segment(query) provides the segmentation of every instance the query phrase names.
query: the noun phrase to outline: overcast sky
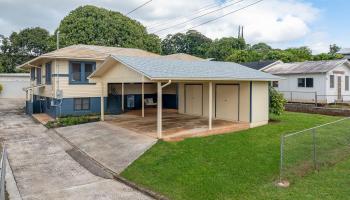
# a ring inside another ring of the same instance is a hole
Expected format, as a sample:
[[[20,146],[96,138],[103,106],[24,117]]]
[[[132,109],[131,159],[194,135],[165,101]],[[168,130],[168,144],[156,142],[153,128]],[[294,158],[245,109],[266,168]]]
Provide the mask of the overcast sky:
[[[342,47],[350,47],[350,27],[347,13],[350,6],[350,0],[264,0],[264,1],[248,8],[196,28],[199,31],[213,39],[228,36],[236,36],[239,24],[245,26],[244,32],[246,40],[250,43],[265,42],[277,48],[282,48],[302,46],[309,46],[316,53],[327,52],[329,44],[335,43]],[[47,29],[52,33],[57,27],[61,19],[78,6],[89,4],[125,13],[135,8],[148,0],[35,0],[0,0],[0,34],[7,35],[14,31],[18,31],[27,27],[34,27],[39,26]],[[258,0],[154,0],[150,3],[128,16],[143,23],[151,33],[178,23],[184,22],[195,17],[226,6],[226,8],[184,24],[156,33],[162,37],[169,33],[183,32],[192,27],[246,6]]]

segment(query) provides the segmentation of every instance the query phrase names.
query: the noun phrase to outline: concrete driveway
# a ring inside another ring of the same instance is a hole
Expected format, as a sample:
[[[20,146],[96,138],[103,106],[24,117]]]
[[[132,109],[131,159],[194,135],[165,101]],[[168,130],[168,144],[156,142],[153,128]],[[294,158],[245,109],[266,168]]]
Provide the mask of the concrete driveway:
[[[38,200],[55,199],[69,199],[73,200],[80,199],[92,200],[99,199],[152,199],[143,194],[121,183],[111,179],[105,179],[94,175],[87,170],[69,156],[62,147],[55,142],[47,133],[47,129],[41,125],[36,123],[29,117],[25,115],[14,106],[10,110],[4,99],[0,99],[0,137],[5,140],[8,152],[9,161],[20,195],[22,199],[34,199]],[[9,104],[13,104],[12,100]]]
[[[147,150],[156,143],[157,140],[151,137],[144,135],[104,122],[98,122],[94,123],[91,123],[59,128],[55,130],[62,136],[68,140],[84,152],[110,170],[118,174],[121,172]]]

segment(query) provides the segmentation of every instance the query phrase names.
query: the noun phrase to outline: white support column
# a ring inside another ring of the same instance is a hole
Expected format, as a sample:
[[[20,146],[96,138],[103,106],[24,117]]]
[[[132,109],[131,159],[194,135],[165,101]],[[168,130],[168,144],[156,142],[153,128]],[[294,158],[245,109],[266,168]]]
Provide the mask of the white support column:
[[[100,97],[101,104],[101,113],[100,111],[101,115],[101,121],[104,121],[105,120],[104,116],[105,118],[104,113],[104,84],[101,80],[100,85],[101,83],[101,99]]]
[[[122,97],[121,102],[122,108],[122,112],[124,112],[124,83],[122,83],[122,95],[121,99]]]
[[[144,76],[142,76],[142,117],[146,116],[145,115],[145,112],[144,103],[145,105],[144,100]]]
[[[213,83],[211,82],[209,82],[209,102],[208,100],[209,104],[209,116],[208,114],[209,118],[209,122],[207,123],[209,123],[208,127],[209,125],[209,130],[212,130],[212,120],[213,104]]]
[[[162,87],[161,82],[157,82],[157,135],[158,139],[161,139],[162,137]]]

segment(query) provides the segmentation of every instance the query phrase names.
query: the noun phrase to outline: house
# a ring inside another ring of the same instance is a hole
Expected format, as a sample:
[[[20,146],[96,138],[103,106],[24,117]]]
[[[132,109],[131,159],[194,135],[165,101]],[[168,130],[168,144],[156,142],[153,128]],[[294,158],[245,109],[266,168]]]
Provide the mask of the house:
[[[249,62],[239,63],[242,65],[256,70],[263,71],[263,70],[272,66],[276,64],[284,63],[281,61],[257,61],[255,62]]]
[[[0,85],[2,85],[3,89],[1,93],[0,94],[0,99],[3,98],[10,98],[25,99],[26,95],[24,90],[23,92],[23,88],[28,87],[28,86],[30,82],[29,76],[30,77],[29,73],[0,73]]]
[[[106,113],[118,115],[133,110],[140,110],[143,118],[147,106],[156,106],[157,126],[158,137],[162,138],[162,118],[163,110],[170,109],[185,115],[201,117],[208,122],[209,131],[212,129],[213,119],[246,123],[251,127],[263,125],[268,123],[268,82],[279,80],[279,77],[245,67],[241,65],[229,62],[220,62],[208,61],[184,54],[162,56],[141,50],[135,49],[81,45],[74,45],[45,54],[19,66],[31,70],[31,84],[27,89],[27,114],[45,112],[54,117],[68,115],[100,114],[103,121]]]
[[[349,60],[350,60],[350,48],[344,48],[342,49],[338,52],[338,53],[343,55],[344,57],[345,58]]]
[[[286,99],[292,102],[298,102],[315,103],[316,100],[319,103],[332,103],[336,101],[350,101],[349,81],[350,71],[350,65],[349,60],[343,59],[341,60],[317,61],[313,61],[289,63],[280,63],[264,69],[265,72],[280,76],[285,79],[272,82],[272,86],[276,88],[279,91],[283,93]]]

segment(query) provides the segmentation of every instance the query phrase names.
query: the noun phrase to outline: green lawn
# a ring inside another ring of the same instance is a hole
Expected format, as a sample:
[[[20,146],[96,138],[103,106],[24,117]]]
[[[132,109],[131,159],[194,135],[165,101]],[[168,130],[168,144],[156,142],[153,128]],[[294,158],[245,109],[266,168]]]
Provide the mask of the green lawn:
[[[339,119],[336,117],[289,112],[274,118],[280,122],[240,132],[203,138],[188,139],[177,143],[159,142],[121,174],[126,178],[162,194],[172,199],[183,200],[212,199],[310,199],[347,199],[350,195],[350,160],[338,163],[335,167],[324,169],[318,174],[313,173],[296,181],[288,189],[276,188],[273,183],[278,179],[279,167],[279,156],[280,134],[304,129]]]

